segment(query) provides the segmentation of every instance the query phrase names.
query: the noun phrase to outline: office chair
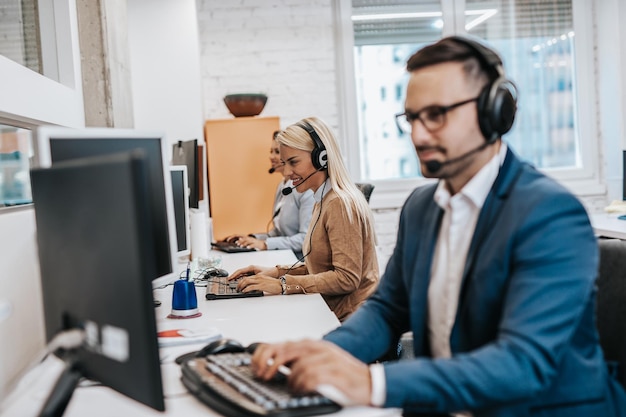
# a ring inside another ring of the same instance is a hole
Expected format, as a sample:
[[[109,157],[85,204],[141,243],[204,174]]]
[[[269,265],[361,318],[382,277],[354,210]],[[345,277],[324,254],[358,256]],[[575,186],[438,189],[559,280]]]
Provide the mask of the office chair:
[[[370,199],[370,197],[375,187],[373,184],[367,183],[356,183],[357,188],[363,193],[367,202],[369,203]]]
[[[618,381],[626,388],[626,335],[623,324],[626,320],[626,241],[618,239],[600,239],[598,241],[600,253],[599,272],[596,283],[597,287],[597,313],[596,317],[601,346],[610,371],[616,376]]]

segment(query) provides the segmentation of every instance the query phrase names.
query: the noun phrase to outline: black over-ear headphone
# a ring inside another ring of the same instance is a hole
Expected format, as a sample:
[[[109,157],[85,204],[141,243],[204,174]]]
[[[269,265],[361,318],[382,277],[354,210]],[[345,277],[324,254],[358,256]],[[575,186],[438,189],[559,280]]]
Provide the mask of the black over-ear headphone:
[[[451,39],[470,48],[490,78],[490,82],[482,90],[477,101],[478,119],[480,129],[487,142],[491,143],[511,129],[517,109],[517,90],[515,84],[506,78],[501,60],[497,53],[480,42],[466,37],[454,36]]]
[[[302,121],[297,124],[306,131],[312,139],[314,143],[314,148],[311,153],[312,163],[315,168],[319,170],[327,169],[327,152],[325,146],[317,133],[313,127],[306,121]]]

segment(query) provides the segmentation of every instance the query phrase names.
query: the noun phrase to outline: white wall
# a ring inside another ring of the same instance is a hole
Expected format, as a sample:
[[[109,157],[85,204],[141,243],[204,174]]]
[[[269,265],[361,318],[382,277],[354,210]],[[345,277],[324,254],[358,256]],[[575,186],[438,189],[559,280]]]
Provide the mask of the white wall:
[[[0,404],[3,397],[10,389],[25,365],[34,359],[44,346],[43,310],[36,241],[34,211],[32,207],[0,214],[0,254],[0,398]]]
[[[203,141],[203,122],[196,13],[194,0],[128,0],[128,31],[131,69],[134,121],[134,127],[138,129],[164,131],[170,141],[197,139]]]
[[[197,18],[195,0],[127,0],[127,16],[133,102],[134,124],[135,129],[164,132],[171,144],[181,140],[197,139],[199,144],[204,143],[199,50]],[[203,182],[205,200],[200,202],[199,208],[208,214],[208,195],[206,181]],[[206,172],[206,154],[204,156],[203,172]],[[168,160],[171,160],[171,147],[167,147],[169,151]]]

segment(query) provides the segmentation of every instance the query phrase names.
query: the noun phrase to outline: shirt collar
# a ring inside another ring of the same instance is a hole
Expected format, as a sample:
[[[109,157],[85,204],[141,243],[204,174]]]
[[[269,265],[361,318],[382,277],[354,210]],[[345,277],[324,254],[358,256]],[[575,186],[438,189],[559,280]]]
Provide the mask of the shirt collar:
[[[500,169],[506,157],[507,147],[505,143],[501,142],[500,150],[486,165],[482,167],[456,195],[460,195],[464,196],[474,203],[477,208],[481,208],[485,201],[490,190],[498,175]],[[445,209],[452,197],[450,193],[445,185],[445,181],[440,180],[434,195],[435,202],[441,207]]]
[[[317,203],[321,202],[321,201],[328,193],[332,188],[332,186],[329,178],[327,178],[324,182],[317,190],[314,194],[314,201]]]

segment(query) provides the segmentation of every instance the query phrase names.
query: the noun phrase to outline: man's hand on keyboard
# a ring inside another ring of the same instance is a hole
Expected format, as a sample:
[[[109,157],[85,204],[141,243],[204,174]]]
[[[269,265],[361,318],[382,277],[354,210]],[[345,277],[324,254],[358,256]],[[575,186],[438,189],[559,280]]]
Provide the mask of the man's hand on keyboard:
[[[371,382],[369,368],[366,364],[358,360],[334,344],[324,341],[303,340],[296,342],[289,342],[278,344],[260,344],[256,349],[252,358],[252,368],[257,377],[267,381],[274,377],[281,366],[288,366],[291,372],[288,378],[289,387],[296,393],[316,392],[320,386],[331,386],[337,389],[343,397],[343,401],[352,405],[368,405],[371,397]]]

